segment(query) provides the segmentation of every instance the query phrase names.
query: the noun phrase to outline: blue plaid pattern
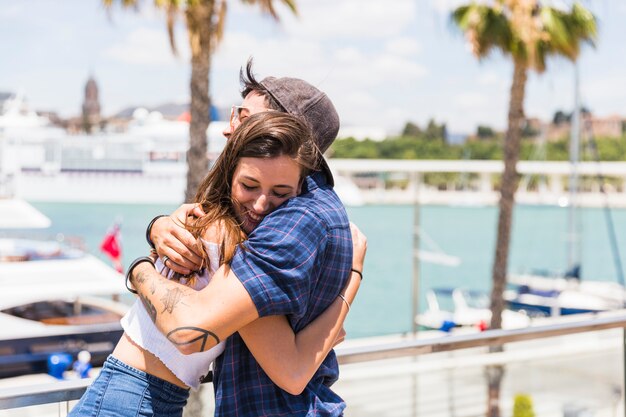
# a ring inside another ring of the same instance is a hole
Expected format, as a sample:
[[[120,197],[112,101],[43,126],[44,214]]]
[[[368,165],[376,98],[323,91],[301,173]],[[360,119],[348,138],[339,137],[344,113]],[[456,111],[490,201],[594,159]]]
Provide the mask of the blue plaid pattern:
[[[347,281],[352,263],[352,243],[348,219],[344,208],[334,191],[326,184],[324,176],[319,173],[307,178],[305,190],[301,196],[290,200],[262,221],[249,237],[244,250],[238,250],[231,263],[231,268],[250,294],[260,316],[286,315],[296,333],[307,325],[333,302]],[[331,351],[301,395],[295,396],[284,391],[274,384],[259,366],[237,332],[227,340],[225,352],[216,360],[214,378],[216,396],[216,416],[341,416],[345,407],[344,401],[329,388],[338,378],[338,366],[335,353]]]

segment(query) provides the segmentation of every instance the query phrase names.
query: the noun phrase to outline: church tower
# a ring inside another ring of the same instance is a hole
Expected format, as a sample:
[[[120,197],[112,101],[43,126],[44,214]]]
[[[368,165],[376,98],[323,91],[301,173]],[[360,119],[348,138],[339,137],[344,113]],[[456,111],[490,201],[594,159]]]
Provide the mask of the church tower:
[[[98,86],[93,76],[90,76],[85,86],[85,94],[82,109],[83,129],[89,133],[93,131],[93,129],[98,127],[101,120],[100,111],[100,107],[98,95]]]

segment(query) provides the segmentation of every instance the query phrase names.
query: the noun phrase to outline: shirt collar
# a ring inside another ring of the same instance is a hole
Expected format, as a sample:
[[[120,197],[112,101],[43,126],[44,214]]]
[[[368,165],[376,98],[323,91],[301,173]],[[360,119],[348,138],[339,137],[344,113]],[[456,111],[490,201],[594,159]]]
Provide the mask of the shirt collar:
[[[318,188],[322,188],[329,185],[325,175],[320,171],[316,171],[307,177],[303,185],[302,194],[313,191]]]

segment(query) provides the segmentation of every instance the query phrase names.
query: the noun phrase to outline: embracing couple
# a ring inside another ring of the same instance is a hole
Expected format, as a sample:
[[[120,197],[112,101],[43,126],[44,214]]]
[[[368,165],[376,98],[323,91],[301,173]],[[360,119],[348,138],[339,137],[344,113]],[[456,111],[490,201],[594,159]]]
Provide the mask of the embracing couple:
[[[148,225],[147,238],[153,249],[150,256],[138,258],[128,268],[127,285],[139,298],[121,321],[125,332],[100,373],[69,416],[181,416],[190,389],[197,389],[200,383],[211,378],[215,387],[216,416],[342,416],[346,403],[329,388],[338,379],[338,363],[332,348],[344,338],[343,324],[360,284],[367,243],[364,235],[349,222],[344,208],[333,190],[333,177],[322,155],[336,138],[340,120],[328,96],[301,79],[267,77],[259,82],[254,77],[251,60],[241,75],[243,104],[232,108],[226,146],[201,184],[192,204],[183,205],[170,216],[158,216]]]

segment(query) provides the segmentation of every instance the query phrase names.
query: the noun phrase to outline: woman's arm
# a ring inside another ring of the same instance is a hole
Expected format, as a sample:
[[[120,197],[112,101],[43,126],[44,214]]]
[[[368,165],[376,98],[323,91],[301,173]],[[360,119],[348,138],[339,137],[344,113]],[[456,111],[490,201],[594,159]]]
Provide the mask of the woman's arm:
[[[361,277],[353,271],[342,293],[346,300],[338,297],[320,316],[295,335],[285,316],[271,316],[258,319],[239,330],[244,341],[259,364],[276,385],[294,395],[300,395],[329,352],[337,343],[338,337],[342,337],[343,324],[349,310],[347,303],[352,304],[360,285]],[[367,247],[366,237],[355,226],[351,225],[354,249],[353,268],[362,271],[364,258]]]

